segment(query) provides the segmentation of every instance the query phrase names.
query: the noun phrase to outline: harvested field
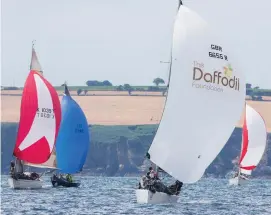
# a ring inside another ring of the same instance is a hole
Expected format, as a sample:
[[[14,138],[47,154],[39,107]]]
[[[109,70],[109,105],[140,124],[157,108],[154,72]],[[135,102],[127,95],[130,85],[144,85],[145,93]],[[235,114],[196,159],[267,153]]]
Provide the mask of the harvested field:
[[[126,96],[117,93],[128,93],[126,92],[102,91],[97,91],[95,96],[72,96],[80,105],[85,113],[90,124],[113,125],[124,125],[147,124],[156,124],[160,122],[161,115],[164,107],[165,97],[157,96],[162,94],[160,93],[141,92],[142,94],[145,93],[150,96]],[[9,95],[5,95],[7,91],[2,91],[1,100],[1,122],[18,122],[20,117],[19,113],[20,107],[21,96],[16,96],[22,93],[18,91],[12,91]],[[271,132],[271,97],[266,97],[264,102],[254,101],[247,101],[247,103],[260,112],[264,119],[269,132]],[[236,126],[242,126],[243,115],[242,118]]]

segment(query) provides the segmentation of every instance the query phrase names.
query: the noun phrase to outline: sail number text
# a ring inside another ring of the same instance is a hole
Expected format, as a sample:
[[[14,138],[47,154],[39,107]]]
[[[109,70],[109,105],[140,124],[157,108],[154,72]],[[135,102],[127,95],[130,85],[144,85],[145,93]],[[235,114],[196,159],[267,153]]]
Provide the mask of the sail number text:
[[[84,133],[84,130],[82,124],[77,124],[77,127],[75,129],[75,133]]]
[[[46,108],[37,108],[37,111],[36,112],[38,117],[47,118],[53,118],[53,119],[55,118],[54,113],[54,109]]]
[[[219,59],[223,59],[228,61],[228,57],[225,55],[224,54],[212,51],[210,52],[209,53],[209,57],[217,58]],[[222,52],[222,47],[217,45],[213,45],[212,43],[211,48],[212,50],[216,50],[217,51]]]

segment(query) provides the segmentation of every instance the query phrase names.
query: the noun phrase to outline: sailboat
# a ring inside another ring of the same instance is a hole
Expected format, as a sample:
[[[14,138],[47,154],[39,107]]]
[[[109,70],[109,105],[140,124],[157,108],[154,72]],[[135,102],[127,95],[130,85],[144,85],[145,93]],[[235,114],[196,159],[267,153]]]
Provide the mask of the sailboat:
[[[237,122],[241,114],[245,100],[245,83],[242,70],[237,67],[232,56],[227,48],[223,43],[221,39],[198,14],[183,5],[180,1],[174,27],[169,76],[168,91],[165,105],[161,120],[154,138],[150,147],[147,153],[149,159],[156,165],[161,168],[168,174],[177,180],[174,185],[196,183],[204,174],[206,169],[212,162],[223,148],[234,129]],[[136,190],[137,203],[174,203],[178,201],[179,193],[171,195],[164,192],[149,189],[155,187],[156,180],[150,186],[142,187],[141,182]]]
[[[36,173],[24,172],[24,166],[32,166],[46,168],[55,168],[55,163],[51,158],[59,128],[61,119],[61,114],[60,103],[57,92],[51,84],[44,78],[34,47],[34,42],[32,45],[32,55],[30,67],[30,72],[26,80],[24,87],[21,101],[20,118],[16,142],[13,154],[15,157],[15,162],[11,161],[11,173],[8,182],[11,188],[19,189],[22,188],[42,188],[43,181],[42,181],[41,176]]]
[[[90,137],[87,119],[84,113],[78,104],[72,98],[69,92],[68,88],[66,84],[64,84],[65,88],[65,92],[61,103],[62,115],[62,119],[59,132],[57,139],[56,146],[56,153],[57,167],[61,173],[72,174],[77,173],[82,171],[87,155],[90,145]],[[80,184],[80,182],[72,182],[67,180],[63,177],[59,176],[59,177],[55,174],[51,179],[52,185],[55,187],[59,186],[70,187],[78,187]]]
[[[242,147],[240,155],[238,172],[235,177],[230,179],[229,182],[230,185],[243,185],[248,181],[248,177],[256,167],[262,158],[263,154],[264,154],[267,142],[267,132],[264,120],[260,114],[253,108],[246,104],[245,109],[245,114],[243,126],[242,139]]]

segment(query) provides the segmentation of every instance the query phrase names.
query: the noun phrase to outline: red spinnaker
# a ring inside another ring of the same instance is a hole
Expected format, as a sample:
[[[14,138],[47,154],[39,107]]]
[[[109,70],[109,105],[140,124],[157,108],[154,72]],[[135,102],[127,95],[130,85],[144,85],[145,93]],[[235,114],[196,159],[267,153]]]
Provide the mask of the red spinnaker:
[[[43,77],[39,73],[34,70],[31,70],[26,80],[22,96],[20,115],[20,119],[16,143],[13,155],[20,159],[35,164],[40,164],[46,162],[49,158],[52,152],[52,148],[55,144],[59,129],[61,118],[61,108],[59,98],[57,93],[53,86]]]

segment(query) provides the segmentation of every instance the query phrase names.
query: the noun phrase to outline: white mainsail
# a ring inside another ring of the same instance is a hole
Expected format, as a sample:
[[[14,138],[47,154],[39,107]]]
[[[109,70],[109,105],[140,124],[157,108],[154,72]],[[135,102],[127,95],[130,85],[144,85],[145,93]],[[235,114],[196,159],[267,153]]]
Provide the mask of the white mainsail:
[[[236,123],[240,118],[245,100],[245,81],[241,70],[240,70],[226,47],[210,28],[204,20],[194,12],[182,5],[179,9],[175,22],[174,28],[170,80],[167,98],[163,115],[155,137],[149,150],[150,160],[160,167],[176,179],[185,183],[193,183],[199,180],[202,176],[207,168],[223,148],[235,127]]]
[[[264,121],[262,117],[258,112],[248,105],[246,103],[245,120],[244,118],[243,133],[243,138],[241,154],[240,159],[240,172],[245,174],[247,175],[251,175],[252,170],[256,167],[262,158],[263,154],[264,154],[267,142],[267,135],[266,126]]]

